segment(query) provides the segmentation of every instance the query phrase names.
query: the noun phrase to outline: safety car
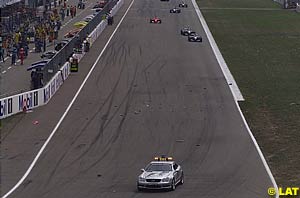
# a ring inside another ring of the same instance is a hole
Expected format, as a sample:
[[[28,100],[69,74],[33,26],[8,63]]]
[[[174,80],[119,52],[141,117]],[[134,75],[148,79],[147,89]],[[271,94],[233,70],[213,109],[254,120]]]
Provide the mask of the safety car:
[[[160,157],[155,157],[154,160],[149,163],[145,168],[146,169],[141,169],[142,173],[138,176],[137,184],[137,188],[139,191],[145,189],[166,189],[175,190],[177,185],[179,184],[183,184],[184,182],[184,174],[182,168],[182,167],[175,162],[172,157],[168,157],[162,156]]]

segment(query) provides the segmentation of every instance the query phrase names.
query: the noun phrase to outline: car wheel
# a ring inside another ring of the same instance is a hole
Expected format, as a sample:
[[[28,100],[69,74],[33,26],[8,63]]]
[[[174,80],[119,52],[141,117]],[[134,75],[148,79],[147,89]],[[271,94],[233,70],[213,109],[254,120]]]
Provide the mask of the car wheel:
[[[174,179],[173,178],[172,183],[171,189],[173,192],[176,188],[176,184]]]
[[[182,176],[180,182],[181,185],[184,184],[184,174],[182,172]]]
[[[161,21],[158,21],[159,24],[161,24]]]
[[[141,191],[143,190],[139,187],[137,187],[138,192],[139,191]]]

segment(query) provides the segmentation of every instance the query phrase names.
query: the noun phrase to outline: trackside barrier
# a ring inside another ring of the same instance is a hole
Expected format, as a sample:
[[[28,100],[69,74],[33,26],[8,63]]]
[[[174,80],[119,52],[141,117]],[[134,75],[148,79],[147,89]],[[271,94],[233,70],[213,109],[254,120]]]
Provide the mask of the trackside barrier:
[[[68,77],[70,74],[70,63],[66,62],[59,70],[43,88],[37,89],[19,94],[0,99],[0,120],[21,112],[25,109],[30,110],[43,105],[47,104]],[[107,25],[107,19],[101,21],[99,25],[89,34],[89,41],[91,46],[100,35],[103,31]],[[112,8],[111,14],[113,13],[115,14],[123,4],[123,0],[119,0],[117,4]],[[75,54],[75,55],[79,62],[85,54],[85,51],[81,54]]]
[[[106,19],[102,21],[101,22],[95,29],[96,30],[93,30],[89,36],[88,42],[90,42],[90,46],[92,46],[95,41],[105,28],[107,25],[107,21]]]
[[[89,44],[90,42],[90,47],[92,46],[95,41],[98,37],[103,31],[108,24],[107,21],[107,19],[105,19],[101,21],[99,25],[89,34],[88,39]],[[112,16],[114,16],[120,8],[124,3],[124,1],[123,0],[119,0],[115,6],[111,9],[110,14]],[[80,54],[74,54],[74,58],[75,57],[80,61],[85,54],[84,50],[82,48],[82,53]]]
[[[69,62],[67,62],[61,67],[60,71],[56,73],[54,77],[47,84],[47,85],[42,88],[30,91],[12,96],[4,98],[0,100],[0,119],[2,119],[18,113],[21,112],[25,109],[26,110],[30,110],[43,105],[47,104],[50,99],[55,93],[63,83],[65,79],[69,76],[70,72],[70,66]]]
[[[123,2],[125,1],[121,0],[120,1],[119,0],[115,6],[114,6],[110,12],[111,15],[114,16],[122,5],[125,3]]]
[[[100,35],[107,25],[107,20],[105,19],[106,20],[102,20],[98,26],[93,30],[91,34],[88,35],[88,42],[90,43],[90,47],[92,46],[95,41]],[[82,47],[82,53],[78,54],[78,53],[73,54],[73,56],[71,57],[78,59],[78,62],[80,62],[80,61],[86,53],[83,48],[85,47]]]
[[[47,104],[52,97],[58,90],[60,87],[64,82],[66,80],[70,73],[70,63],[68,62],[67,61],[64,65],[54,76],[42,89],[43,89],[43,104]]]

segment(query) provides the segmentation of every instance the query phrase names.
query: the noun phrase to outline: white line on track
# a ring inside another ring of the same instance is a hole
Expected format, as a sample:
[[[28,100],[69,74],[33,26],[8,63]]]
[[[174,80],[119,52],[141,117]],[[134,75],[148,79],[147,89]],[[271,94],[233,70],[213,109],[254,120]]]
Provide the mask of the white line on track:
[[[237,84],[228,67],[216,43],[212,35],[204,18],[195,0],[192,0],[193,5],[204,30],[215,55],[221,69],[223,73],[231,91],[232,92],[235,99],[235,100],[240,101],[244,101],[244,99],[241,92],[240,91]]]
[[[9,66],[11,67],[8,67],[8,71],[9,70],[13,67]]]
[[[195,0],[191,0],[194,6],[196,12],[203,27],[204,28],[208,38],[209,38],[210,42],[213,41],[215,45],[211,45],[219,63],[225,77],[228,82],[226,75],[229,71],[230,78],[232,77],[233,80],[235,84],[235,82],[220,52],[219,49],[214,48],[218,48],[213,38],[202,14]],[[232,95],[234,96],[235,100],[234,100],[242,119],[253,142],[260,157],[268,175],[269,175],[271,181],[276,192],[276,197],[274,198],[279,198],[278,189],[278,187],[270,169],[260,148],[252,132],[251,131],[249,126],[242,112],[238,103],[237,96],[234,95],[236,94],[231,88]],[[225,64],[227,71],[224,71],[221,64]],[[223,61],[219,62],[218,58],[220,58],[219,55]],[[218,51],[218,53],[215,52]],[[238,89],[237,85],[236,86]]]
[[[6,71],[5,69],[2,73],[2,74],[6,73]]]
[[[132,1],[117,26],[108,40],[105,45],[89,72],[82,83],[72,100],[68,106],[64,113],[47,139],[43,145],[25,173],[22,177],[13,188],[8,191],[7,193],[2,196],[2,198],[6,198],[11,194],[20,186],[30,173],[36,164],[41,155],[52,138],[63,121],[73,104],[77,98],[88,79],[99,61],[110,42],[113,37],[124,19],[135,0],[132,0]]]
[[[247,122],[245,118],[237,101],[235,100],[236,105],[244,123],[251,138],[261,159],[265,168],[267,173],[269,176],[274,188],[275,188],[276,194],[275,198],[279,198],[279,194],[278,187],[271,171],[261,150]],[[266,191],[268,190],[267,188]]]

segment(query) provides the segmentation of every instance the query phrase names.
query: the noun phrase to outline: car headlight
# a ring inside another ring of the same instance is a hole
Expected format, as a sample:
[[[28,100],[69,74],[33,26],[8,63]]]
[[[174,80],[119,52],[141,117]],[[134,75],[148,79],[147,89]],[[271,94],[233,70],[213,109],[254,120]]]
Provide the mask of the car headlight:
[[[145,182],[147,180],[145,178],[141,177],[139,177],[138,180],[140,182]]]
[[[168,182],[172,179],[170,178],[166,177],[168,178],[164,178],[160,181],[164,182]]]

